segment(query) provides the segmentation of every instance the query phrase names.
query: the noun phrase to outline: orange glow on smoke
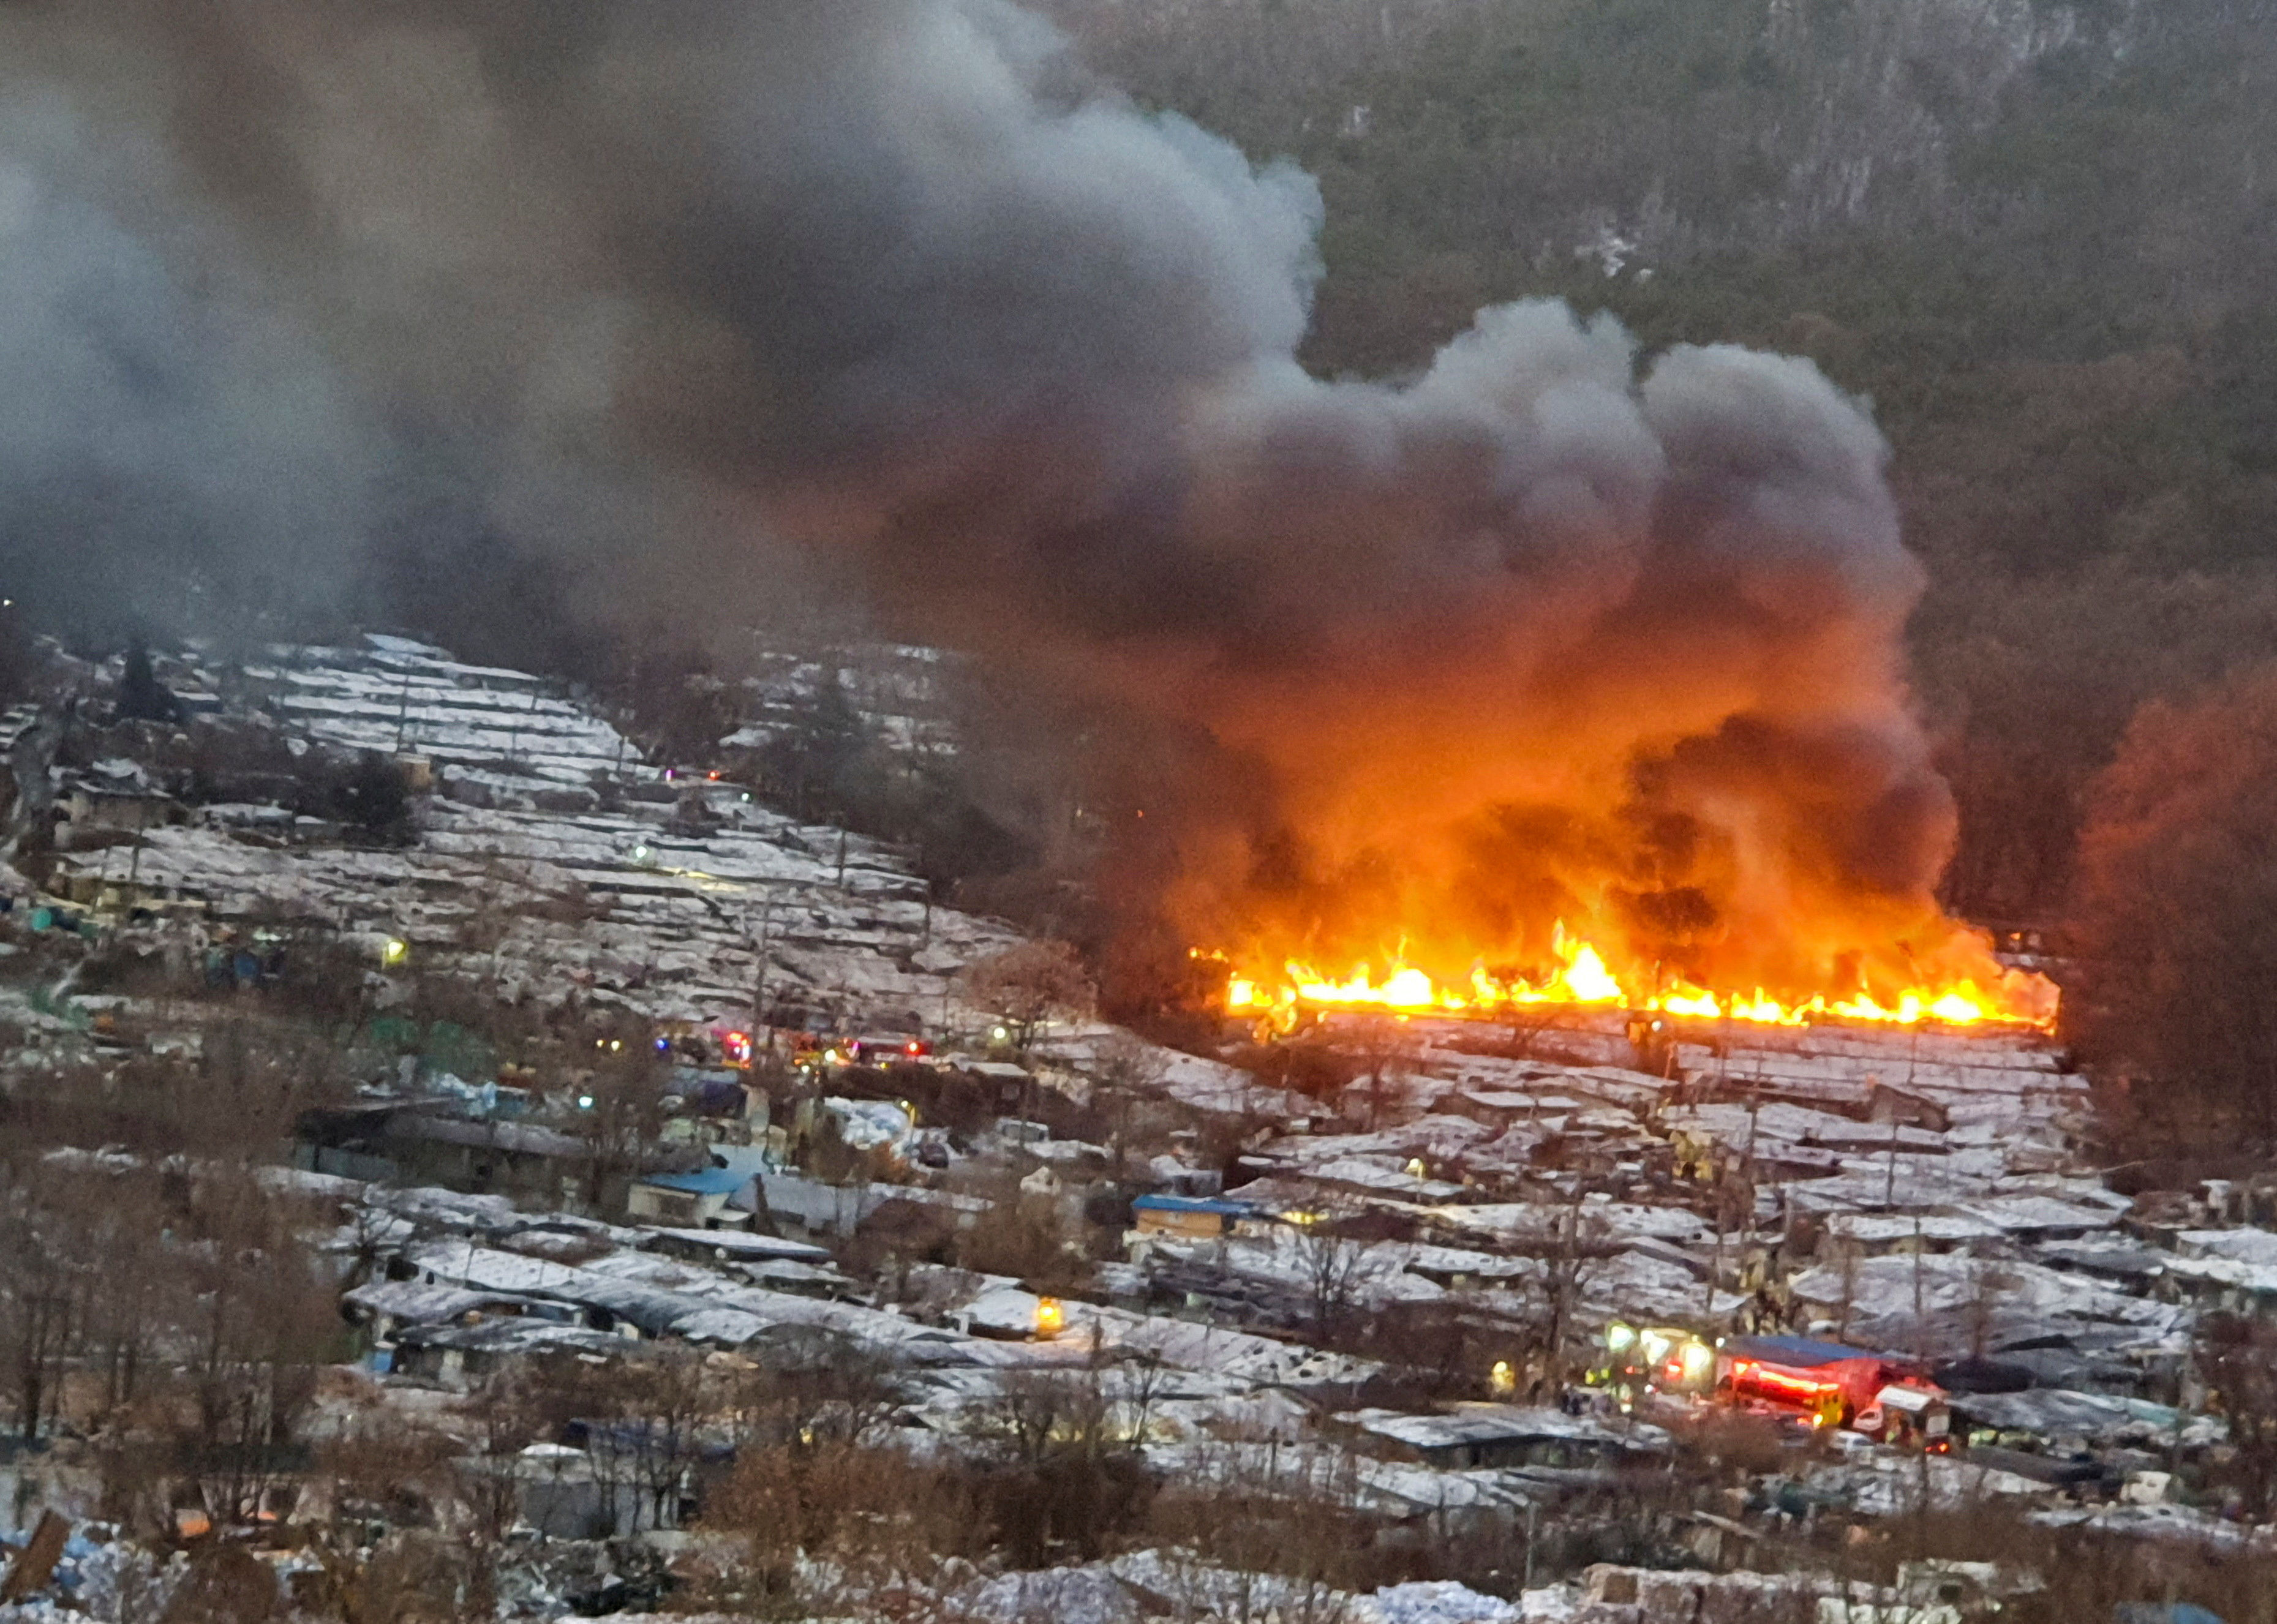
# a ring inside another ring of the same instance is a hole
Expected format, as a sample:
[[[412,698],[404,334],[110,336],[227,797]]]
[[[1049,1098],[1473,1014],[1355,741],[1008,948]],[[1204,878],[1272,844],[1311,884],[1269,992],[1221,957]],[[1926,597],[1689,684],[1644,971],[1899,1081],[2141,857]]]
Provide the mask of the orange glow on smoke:
[[[1824,1021],[1900,1025],[2047,1026],[2055,1016],[2057,988],[2043,976],[2003,968],[1980,940],[1957,933],[1962,953],[1948,950],[1942,957],[1979,958],[1961,973],[1877,993],[1862,986],[1776,996],[1761,988],[1714,990],[1643,972],[1616,972],[1599,949],[1559,923],[1553,940],[1554,964],[1532,977],[1493,973],[1482,964],[1474,964],[1466,980],[1438,980],[1406,959],[1404,949],[1378,964],[1360,964],[1339,977],[1296,957],[1231,959],[1225,1002],[1230,1013],[1292,1019],[1299,1011],[1338,1010],[1491,1018],[1536,1006],[1650,1011],[1684,1018],[1796,1026]]]

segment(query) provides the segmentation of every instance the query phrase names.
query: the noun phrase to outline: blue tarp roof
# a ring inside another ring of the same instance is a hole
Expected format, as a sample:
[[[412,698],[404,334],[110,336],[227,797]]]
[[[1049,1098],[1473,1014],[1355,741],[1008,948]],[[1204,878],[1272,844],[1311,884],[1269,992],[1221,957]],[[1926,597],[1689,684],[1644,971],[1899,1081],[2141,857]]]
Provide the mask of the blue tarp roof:
[[[1247,1204],[1218,1199],[1157,1193],[1139,1196],[1132,1201],[1134,1210],[1175,1211],[1235,1217],[1253,1216],[1256,1208]]]
[[[712,1168],[691,1172],[651,1174],[640,1178],[636,1182],[652,1186],[701,1195],[731,1195],[750,1181],[752,1174],[730,1169]]]

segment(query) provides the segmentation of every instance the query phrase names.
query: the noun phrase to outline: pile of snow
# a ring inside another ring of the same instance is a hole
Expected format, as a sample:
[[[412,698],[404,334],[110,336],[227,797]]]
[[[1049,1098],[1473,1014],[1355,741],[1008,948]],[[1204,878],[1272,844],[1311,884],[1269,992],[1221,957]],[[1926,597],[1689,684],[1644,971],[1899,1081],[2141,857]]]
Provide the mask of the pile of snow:
[[[841,1139],[847,1147],[858,1151],[883,1147],[899,1154],[904,1150],[915,1127],[910,1115],[894,1102],[826,1096],[820,1105],[836,1119]]]
[[[981,1624],[1138,1624],[1144,1613],[1127,1588],[1103,1567],[1087,1567],[1002,1574],[977,1583],[951,1598],[955,1615]]]
[[[1385,1587],[1356,1603],[1350,1614],[1353,1624],[1519,1624],[1527,1615],[1518,1604],[1477,1592],[1455,1581],[1413,1582]]]

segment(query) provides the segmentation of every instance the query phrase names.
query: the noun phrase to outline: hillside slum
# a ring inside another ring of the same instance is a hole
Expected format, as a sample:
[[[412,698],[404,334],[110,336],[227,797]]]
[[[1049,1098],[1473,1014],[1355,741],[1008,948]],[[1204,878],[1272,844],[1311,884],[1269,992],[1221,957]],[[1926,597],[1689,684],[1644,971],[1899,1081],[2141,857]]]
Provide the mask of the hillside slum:
[[[585,698],[402,638],[221,662],[190,649],[153,660],[142,715],[121,715],[124,667],[71,666],[54,698],[5,718],[14,788],[0,993],[11,1117],[122,1097],[155,1065],[212,1068],[303,996],[331,1040],[324,1077],[253,1170],[304,1247],[332,1327],[291,1415],[227,1451],[136,1451],[164,1419],[90,1396],[107,1380],[94,1323],[41,1345],[55,1375],[0,1457],[0,1618],[140,1617],[232,1583],[248,1616],[349,1616],[377,1574],[427,1572],[484,1615],[548,1618],[711,1605],[772,1616],[1450,1620],[2028,1617],[2063,1579],[2045,1561],[1908,1555],[1903,1531],[1936,1516],[2136,1552],[2144,1574],[2267,1547],[2250,1491],[2268,1423],[2206,1339],[2277,1302],[2277,1193],[2253,1184],[2122,1193],[2095,1141],[2090,1089],[2038,1032],[1640,1022],[1583,1011],[1519,1023],[1324,1014],[1287,1034],[1220,1019],[1147,1037],[1005,972],[1034,949],[1010,925],[939,903],[907,850],[784,813],[732,763],[651,762]],[[96,1140],[44,1149],[42,1175],[101,1207],[148,1177],[193,1205],[221,1152]],[[888,1460],[892,1485],[772,1551],[787,1489],[826,1457],[845,1485]],[[763,683],[746,747],[808,693],[791,663]],[[886,710],[880,734],[948,750],[951,735]],[[40,1299],[16,1268],[0,1284],[21,1323]]]

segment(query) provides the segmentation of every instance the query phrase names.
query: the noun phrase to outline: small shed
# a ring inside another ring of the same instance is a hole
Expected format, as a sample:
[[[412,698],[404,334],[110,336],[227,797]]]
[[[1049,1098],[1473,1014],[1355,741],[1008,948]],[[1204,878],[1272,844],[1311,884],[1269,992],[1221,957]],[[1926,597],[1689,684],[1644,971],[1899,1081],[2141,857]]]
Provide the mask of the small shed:
[[[1634,1458],[1664,1452],[1669,1435],[1643,1423],[1616,1424],[1551,1408],[1489,1403],[1465,1403],[1440,1414],[1414,1414],[1383,1409],[1365,1409],[1336,1416],[1336,1424],[1390,1455],[1445,1469],[1520,1467],[1570,1469],[1609,1467]]]
[[[1213,1198],[1152,1193],[1137,1197],[1132,1202],[1133,1225],[1139,1235],[1161,1235],[1179,1239],[1216,1239],[1230,1233],[1239,1222],[1255,1216],[1254,1209],[1244,1203]]]
[[[751,1183],[754,1174],[735,1169],[715,1167],[687,1172],[646,1174],[633,1180],[627,1193],[626,1210],[628,1216],[683,1228],[711,1229],[743,1228],[749,1224],[749,1214],[729,1207],[730,1200]]]
[[[405,1280],[380,1280],[362,1285],[343,1294],[342,1316],[366,1328],[376,1346],[387,1346],[399,1330],[414,1327],[476,1324],[490,1319],[529,1317],[558,1322],[567,1317],[565,1307],[515,1292],[485,1291]]]

